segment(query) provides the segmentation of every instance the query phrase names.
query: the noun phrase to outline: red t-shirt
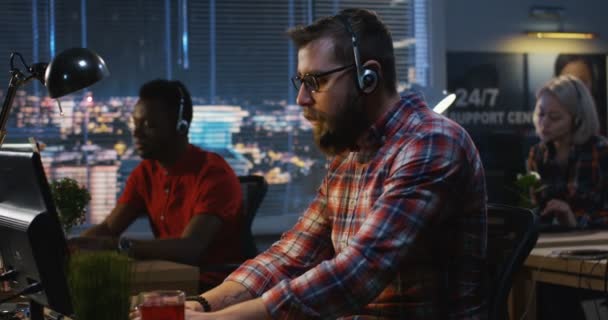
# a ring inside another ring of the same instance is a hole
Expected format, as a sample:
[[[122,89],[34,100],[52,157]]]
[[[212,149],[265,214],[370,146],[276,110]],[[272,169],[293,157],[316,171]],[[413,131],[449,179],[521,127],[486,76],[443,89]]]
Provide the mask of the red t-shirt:
[[[222,227],[210,244],[200,262],[200,266],[211,264],[239,263],[244,261],[241,243],[241,230],[244,219],[241,212],[242,198],[240,185],[237,177],[231,168],[222,157],[214,153],[205,151],[190,144],[185,152],[168,171],[155,160],[143,160],[131,173],[118,203],[127,204],[135,209],[147,212],[155,236],[160,239],[179,238],[190,221],[195,215],[213,214],[222,220]],[[220,283],[229,274],[213,273],[201,273],[201,281],[207,283]]]

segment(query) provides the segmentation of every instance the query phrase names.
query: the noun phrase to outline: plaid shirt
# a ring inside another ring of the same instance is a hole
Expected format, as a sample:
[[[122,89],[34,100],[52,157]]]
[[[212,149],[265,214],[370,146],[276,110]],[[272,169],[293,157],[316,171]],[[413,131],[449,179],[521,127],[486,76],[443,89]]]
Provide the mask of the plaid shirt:
[[[562,168],[554,162],[555,152],[553,145],[540,143],[532,147],[529,154],[528,163],[528,170],[538,172],[543,186],[542,190],[533,195],[541,210],[550,199],[559,199],[568,203],[576,216],[578,227],[608,226],[608,140],[600,136],[593,136],[584,144],[572,146],[568,158],[568,164],[566,168]]]
[[[376,123],[359,143],[359,150],[334,158],[316,197],[295,226],[267,251],[248,261],[225,280],[241,283],[255,296],[261,296],[269,313],[276,319],[297,319],[315,317],[329,318],[404,319],[482,319],[482,267],[486,245],[486,200],[484,173],[477,151],[465,130],[453,122],[429,109],[416,94],[408,94]]]

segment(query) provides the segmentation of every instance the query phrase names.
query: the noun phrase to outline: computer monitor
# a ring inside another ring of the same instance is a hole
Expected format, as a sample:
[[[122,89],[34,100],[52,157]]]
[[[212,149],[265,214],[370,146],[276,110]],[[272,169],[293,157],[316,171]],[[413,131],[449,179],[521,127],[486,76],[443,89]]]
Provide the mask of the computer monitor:
[[[60,224],[39,154],[34,152],[22,152],[0,151],[0,252],[5,268],[15,270],[17,275],[10,281],[13,292],[19,292],[34,283],[39,282],[42,288],[38,293],[27,295],[35,308],[39,310],[43,306],[65,315],[72,315],[72,308],[67,281],[66,272],[68,253],[65,237]],[[32,319],[39,316],[32,314]]]

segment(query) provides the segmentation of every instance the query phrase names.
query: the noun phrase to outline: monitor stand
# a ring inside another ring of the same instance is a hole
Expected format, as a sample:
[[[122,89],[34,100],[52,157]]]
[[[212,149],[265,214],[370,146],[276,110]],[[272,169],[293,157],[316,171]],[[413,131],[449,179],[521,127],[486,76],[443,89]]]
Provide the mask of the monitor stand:
[[[44,320],[44,307],[40,304],[30,299],[30,309],[29,307],[30,313],[30,320]]]

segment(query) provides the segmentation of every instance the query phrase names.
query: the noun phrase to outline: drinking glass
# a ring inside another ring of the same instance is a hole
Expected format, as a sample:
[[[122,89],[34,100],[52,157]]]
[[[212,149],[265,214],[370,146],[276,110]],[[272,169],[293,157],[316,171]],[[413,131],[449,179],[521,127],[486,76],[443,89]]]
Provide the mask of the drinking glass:
[[[141,320],[184,320],[185,306],[185,295],[183,291],[179,290],[157,290],[153,291],[143,292],[138,295],[136,305],[141,315]]]

